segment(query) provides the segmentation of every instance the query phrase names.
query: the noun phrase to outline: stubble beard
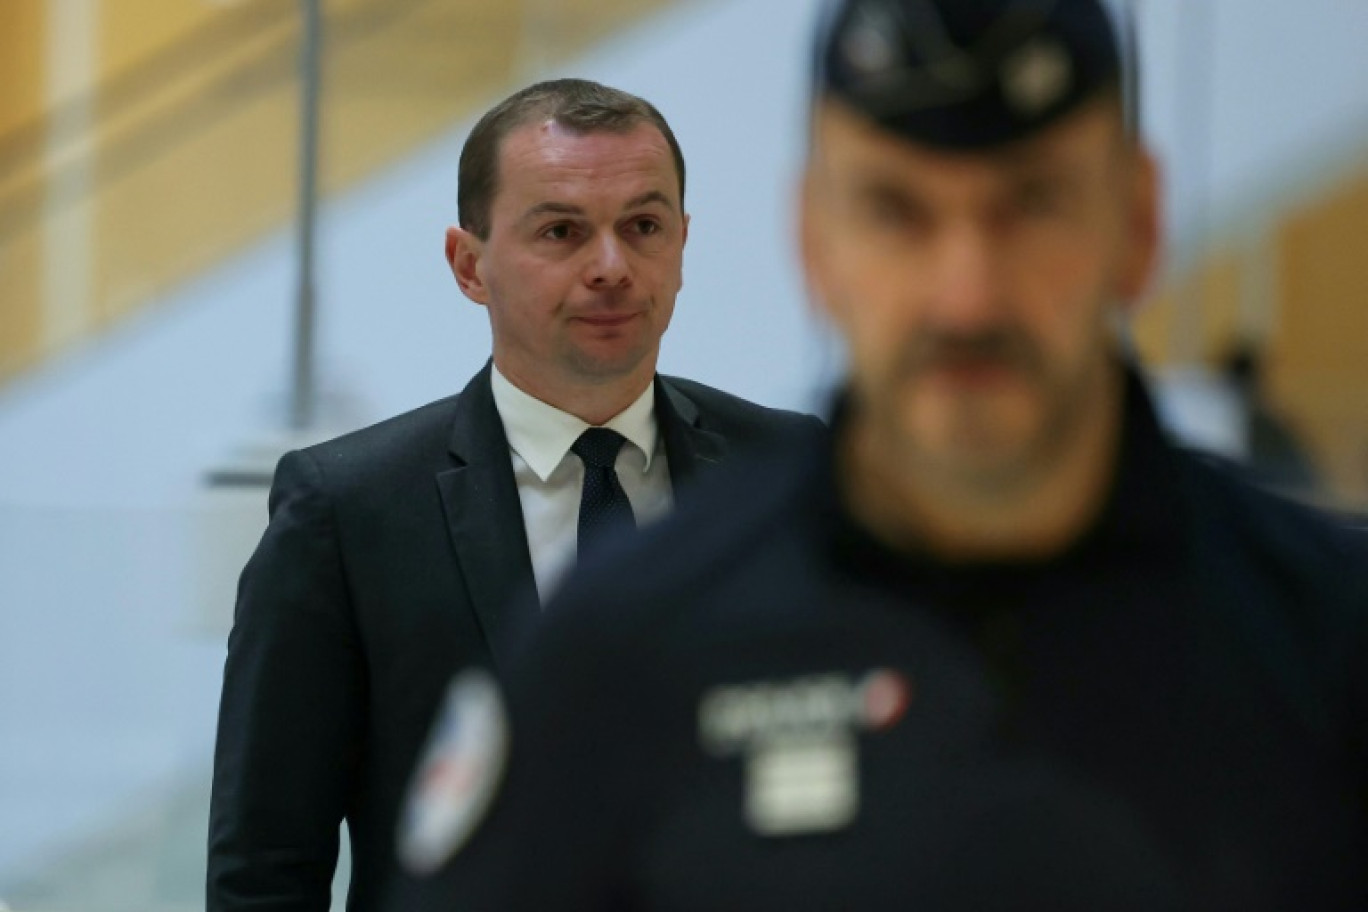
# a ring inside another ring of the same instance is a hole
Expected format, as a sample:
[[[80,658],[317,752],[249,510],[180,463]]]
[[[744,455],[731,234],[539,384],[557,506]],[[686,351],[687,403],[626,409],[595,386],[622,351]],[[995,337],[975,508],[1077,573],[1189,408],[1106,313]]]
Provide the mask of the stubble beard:
[[[1022,358],[1013,366],[1023,390],[1012,395],[1025,395],[1029,413],[1023,417],[1001,415],[1001,404],[968,392],[958,401],[928,405],[917,400],[927,393],[924,371],[903,369],[890,388],[898,391],[884,400],[882,415],[871,415],[873,428],[885,428],[885,439],[875,446],[891,457],[884,470],[898,473],[909,491],[918,492],[921,499],[982,509],[1027,497],[1058,466],[1061,455],[1079,436],[1092,412],[1088,389],[1097,372],[1092,361],[1066,374],[1048,367],[1041,358]],[[917,414],[924,408],[937,408],[942,414],[931,416]]]

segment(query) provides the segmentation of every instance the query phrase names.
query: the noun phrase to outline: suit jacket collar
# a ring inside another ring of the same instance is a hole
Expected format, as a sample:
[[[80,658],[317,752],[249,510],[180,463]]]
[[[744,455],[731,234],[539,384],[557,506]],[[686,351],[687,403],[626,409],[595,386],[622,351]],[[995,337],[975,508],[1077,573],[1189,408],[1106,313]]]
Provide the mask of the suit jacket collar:
[[[517,647],[526,625],[536,621],[526,611],[536,604],[534,580],[521,506],[509,456],[509,446],[491,389],[491,363],[487,363],[458,396],[449,442],[453,466],[438,473],[436,479],[446,517],[450,538],[466,584],[469,600],[479,620],[496,666],[506,667]],[[704,427],[697,404],[667,377],[657,376],[655,399],[657,421],[666,449],[672,484],[676,494],[700,472],[724,460],[728,449],[725,437]]]
[[[453,467],[439,472],[436,479],[445,512],[449,533],[466,585],[469,599],[481,626],[496,666],[505,666],[515,650],[523,625],[535,619],[523,616],[528,605],[535,605],[532,567],[519,497],[511,466],[508,443],[491,391],[490,368],[488,362],[459,395],[449,441]]]
[[[668,377],[657,375],[655,404],[658,426],[664,440],[669,466],[672,486],[676,494],[701,471],[706,472],[708,468],[725,460],[728,448],[725,436],[704,427],[697,405]]]

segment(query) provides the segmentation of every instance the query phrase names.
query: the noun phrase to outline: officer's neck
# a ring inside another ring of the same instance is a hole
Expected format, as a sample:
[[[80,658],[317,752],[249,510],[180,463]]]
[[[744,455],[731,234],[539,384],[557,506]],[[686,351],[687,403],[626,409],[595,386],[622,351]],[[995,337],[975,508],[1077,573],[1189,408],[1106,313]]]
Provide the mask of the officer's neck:
[[[1048,458],[1039,460],[1005,485],[998,479],[989,485],[952,465],[940,471],[900,450],[856,411],[838,443],[838,473],[848,508],[877,538],[900,550],[926,552],[949,562],[1020,561],[1044,560],[1063,551],[1087,531],[1099,514],[1110,489],[1118,459],[1125,379],[1119,365],[1107,364],[1104,379],[1095,386]]]

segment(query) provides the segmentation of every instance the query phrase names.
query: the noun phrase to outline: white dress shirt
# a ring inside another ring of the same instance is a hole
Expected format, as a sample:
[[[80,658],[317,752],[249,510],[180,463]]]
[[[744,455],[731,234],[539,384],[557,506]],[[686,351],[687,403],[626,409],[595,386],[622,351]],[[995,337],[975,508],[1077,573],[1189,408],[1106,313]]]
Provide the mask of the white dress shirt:
[[[569,449],[589,424],[530,395],[512,384],[495,367],[492,371],[492,393],[510,446],[512,465],[520,499],[534,575],[540,599],[544,604],[561,578],[573,566],[577,551],[578,516],[584,475],[583,462]],[[673,504],[667,458],[654,411],[654,380],[636,401],[605,424],[627,439],[617,458],[615,469],[639,527],[666,514]]]

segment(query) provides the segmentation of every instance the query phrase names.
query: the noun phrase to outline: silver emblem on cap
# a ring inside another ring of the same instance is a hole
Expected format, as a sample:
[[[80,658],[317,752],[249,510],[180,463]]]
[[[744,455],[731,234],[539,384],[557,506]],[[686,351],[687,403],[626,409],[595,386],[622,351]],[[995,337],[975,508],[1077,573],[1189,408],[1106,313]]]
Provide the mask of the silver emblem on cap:
[[[866,8],[860,11],[859,20],[851,25],[841,40],[841,52],[853,71],[869,76],[890,70],[902,63],[899,47],[892,36],[893,26],[886,15]]]
[[[1073,80],[1072,62],[1067,52],[1057,41],[1042,37],[1031,41],[1004,61],[1000,69],[1000,76],[1005,98],[1018,114],[1029,117],[1037,115],[1060,100],[1071,88]]]

